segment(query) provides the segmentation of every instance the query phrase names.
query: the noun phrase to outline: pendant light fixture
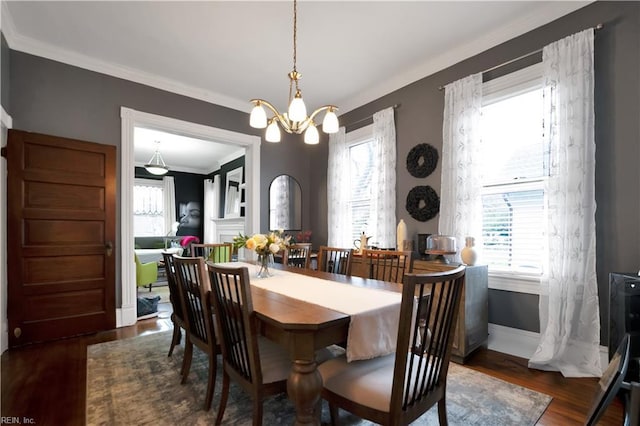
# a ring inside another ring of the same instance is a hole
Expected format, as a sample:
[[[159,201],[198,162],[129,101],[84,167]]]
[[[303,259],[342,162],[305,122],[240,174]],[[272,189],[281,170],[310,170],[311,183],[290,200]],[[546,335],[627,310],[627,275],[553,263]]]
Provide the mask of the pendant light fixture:
[[[280,127],[288,133],[293,134],[304,134],[304,142],[308,144],[319,144],[319,135],[314,118],[320,113],[326,110],[321,129],[326,133],[338,133],[339,125],[335,111],[339,108],[333,105],[326,105],[317,109],[308,116],[299,85],[301,75],[297,70],[297,0],[293,1],[293,70],[288,74],[289,80],[289,105],[287,113],[282,114],[270,103],[261,99],[252,99],[253,107],[250,117],[250,125],[255,128],[266,128],[265,139],[269,142],[280,142],[281,138]],[[274,115],[268,120],[264,107],[268,108]],[[296,93],[292,96],[294,85]]]
[[[159,151],[160,142],[155,140],[156,148],[155,152],[147,164],[144,165],[145,169],[150,173],[156,175],[165,175],[169,170],[164,161]]]

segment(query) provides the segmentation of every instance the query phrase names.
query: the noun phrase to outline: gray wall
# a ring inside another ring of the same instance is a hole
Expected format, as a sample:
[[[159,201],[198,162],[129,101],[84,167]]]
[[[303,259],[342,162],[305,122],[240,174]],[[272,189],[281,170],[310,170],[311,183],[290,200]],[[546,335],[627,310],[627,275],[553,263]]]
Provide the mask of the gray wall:
[[[569,15],[400,89],[341,117],[341,125],[357,121],[393,104],[402,104],[396,111],[398,165],[397,176],[397,218],[406,221],[408,235],[437,232],[438,217],[424,223],[411,219],[404,207],[407,193],[414,185],[427,184],[441,192],[440,167],[425,179],[412,178],[406,169],[406,155],[414,145],[425,142],[433,144],[441,154],[444,93],[438,87],[537,50],[554,41],[600,23],[605,26],[595,34],[596,112],[596,199],[597,267],[601,314],[601,340],[605,345],[608,337],[608,273],[618,271],[637,271],[640,266],[640,39],[640,2],[596,2]],[[489,319],[491,323],[538,332],[538,297],[533,295],[491,290]],[[317,177],[319,182],[326,181],[326,173]]]

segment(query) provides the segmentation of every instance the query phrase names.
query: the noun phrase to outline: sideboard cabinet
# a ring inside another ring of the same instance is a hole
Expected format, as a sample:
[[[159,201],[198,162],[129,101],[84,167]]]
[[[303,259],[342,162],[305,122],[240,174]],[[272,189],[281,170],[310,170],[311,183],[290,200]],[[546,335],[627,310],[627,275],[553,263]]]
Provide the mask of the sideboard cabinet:
[[[467,266],[465,274],[465,281],[452,346],[452,361],[463,364],[473,351],[482,346],[486,347],[488,339],[488,268],[485,264],[475,266]],[[415,260],[413,264],[413,272],[417,273],[424,272],[437,272],[454,268],[458,265],[445,264],[438,262]]]
[[[452,346],[452,361],[463,364],[474,350],[482,346],[486,347],[488,339],[488,268],[485,264],[475,266],[466,266],[465,281]],[[412,271],[416,273],[437,272],[453,269],[459,265],[423,260],[414,260]],[[352,276],[365,276],[366,268],[360,256],[354,256],[352,263]]]

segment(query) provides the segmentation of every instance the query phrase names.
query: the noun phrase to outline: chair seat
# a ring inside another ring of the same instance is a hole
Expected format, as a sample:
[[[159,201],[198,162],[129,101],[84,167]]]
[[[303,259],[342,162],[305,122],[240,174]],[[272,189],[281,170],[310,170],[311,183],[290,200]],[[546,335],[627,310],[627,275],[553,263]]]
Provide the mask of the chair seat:
[[[382,411],[390,411],[390,396],[392,385],[395,358],[395,353],[383,357],[379,357],[368,360],[355,361],[348,363],[345,356],[341,356],[327,361],[318,366],[318,370],[322,376],[325,389],[342,397],[372,408]]]
[[[263,379],[264,384],[276,382],[287,379],[291,370],[291,366],[292,362],[288,352],[283,347],[268,339],[258,335],[258,341],[260,358],[260,362],[262,367]]]
[[[348,362],[345,355],[330,359],[317,367],[323,379],[324,388],[333,393],[361,405],[385,412],[389,412],[395,361],[395,353],[385,356],[371,359]],[[409,353],[408,356],[419,357]]]

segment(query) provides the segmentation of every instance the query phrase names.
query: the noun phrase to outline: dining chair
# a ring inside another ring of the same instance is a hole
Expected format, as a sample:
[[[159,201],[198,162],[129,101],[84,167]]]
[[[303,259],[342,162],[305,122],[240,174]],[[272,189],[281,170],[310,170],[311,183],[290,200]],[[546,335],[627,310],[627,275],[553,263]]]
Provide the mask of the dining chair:
[[[465,277],[465,266],[448,271],[428,274],[406,274],[403,283],[400,317],[395,353],[385,356],[366,360],[347,362],[346,357],[342,356],[330,359],[318,367],[324,383],[322,398],[329,402],[332,426],[338,422],[339,407],[372,422],[387,425],[406,425],[417,419],[437,403],[440,425],[447,425],[446,404],[446,383],[456,319]]]
[[[298,243],[294,244],[290,244],[288,248],[284,250],[283,259],[283,264],[295,267],[309,269],[310,263],[311,243]]]
[[[233,251],[233,243],[192,243],[190,252],[192,257],[201,257],[208,261],[219,263],[230,262]]]
[[[368,271],[368,277],[374,279],[398,283],[402,283],[405,274],[411,272],[411,259],[412,255],[411,251],[376,250],[370,249],[364,249],[362,252],[362,259]]]
[[[223,361],[223,377],[222,392],[216,420],[216,424],[221,424],[226,406],[229,391],[230,379],[234,380],[251,396],[253,404],[253,425],[262,425],[263,401],[266,397],[276,394],[286,392],[286,382],[291,370],[292,362],[285,348],[259,335],[251,297],[249,273],[247,267],[225,267],[208,263],[207,268],[211,285],[210,299],[216,313],[216,321],[220,336],[220,343]]]
[[[181,383],[185,384],[189,374],[193,353],[193,344],[209,356],[209,374],[204,409],[209,411],[212,401],[217,370],[217,357],[219,350],[214,325],[214,319],[210,304],[208,302],[208,293],[210,288],[205,267],[205,260],[201,257],[190,257],[174,256],[174,263],[182,309],[185,314],[187,335],[184,354]]]
[[[174,258],[172,253],[162,252],[169,291],[169,296],[172,309],[171,319],[173,326],[173,334],[168,355],[171,358],[175,346],[180,344],[182,334],[182,330],[185,330],[185,339],[188,339],[186,320],[180,298],[178,284],[175,269]],[[183,374],[185,364],[184,357],[181,370],[181,375]]]
[[[318,256],[318,270],[328,272],[350,276],[351,274],[351,268],[353,249],[340,248],[324,246],[320,246]]]
[[[152,262],[142,263],[139,258],[137,254],[134,253],[134,259],[136,267],[136,283],[137,287],[148,287],[151,292],[152,285],[158,280],[158,266],[157,262]]]

